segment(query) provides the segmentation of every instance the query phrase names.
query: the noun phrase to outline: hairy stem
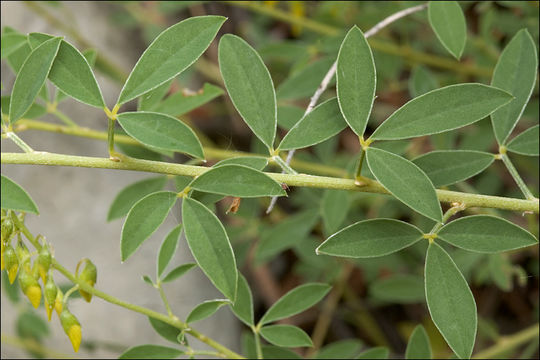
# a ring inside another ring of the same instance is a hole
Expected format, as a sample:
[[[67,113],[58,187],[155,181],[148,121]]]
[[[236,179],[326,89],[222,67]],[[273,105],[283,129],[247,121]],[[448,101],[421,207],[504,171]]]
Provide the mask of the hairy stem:
[[[211,169],[205,167],[136,159],[127,157],[118,163],[106,158],[88,157],[57,154],[42,152],[33,153],[1,153],[1,160],[2,164],[22,164],[45,165],[65,166],[130,170],[173,175],[198,176]],[[367,178],[361,178],[367,185],[358,187],[353,179],[347,179],[301,174],[290,174],[264,173],[277,181],[292,186],[297,186],[365,192],[386,194],[390,193],[377,182]],[[460,203],[467,207],[477,207],[496,208],[517,211],[539,213],[538,200],[527,200],[466,193],[437,189],[436,192],[439,200],[446,203]]]
[[[502,153],[501,158],[506,167],[516,183],[524,195],[526,199],[531,200],[536,200],[538,201],[529,189],[521,177],[506,153]]]
[[[31,147],[13,132],[9,131],[10,132],[6,132],[6,137],[13,141],[20,148],[26,153],[33,153],[34,151]]]

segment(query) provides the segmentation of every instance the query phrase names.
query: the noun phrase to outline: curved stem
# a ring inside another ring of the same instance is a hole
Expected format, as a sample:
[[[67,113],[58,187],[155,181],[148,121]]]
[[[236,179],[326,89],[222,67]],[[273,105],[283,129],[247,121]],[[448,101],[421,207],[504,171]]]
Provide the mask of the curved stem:
[[[107,158],[88,157],[57,154],[42,152],[32,153],[1,153],[1,162],[5,164],[24,164],[65,166],[130,170],[173,175],[198,176],[211,169],[207,167],[168,163],[130,158],[126,157],[120,162],[114,162]],[[277,181],[292,186],[297,186],[365,192],[386,194],[390,193],[377,182],[367,178],[361,178],[367,185],[360,187],[355,184],[355,180],[302,174],[282,174],[265,172],[265,174]],[[466,193],[437,189],[436,192],[439,200],[446,203],[460,203],[467,207],[477,207],[496,208],[517,211],[539,213],[537,200],[527,200]]]
[[[186,324],[175,317],[168,316],[157,312],[122,300],[97,289],[85,282],[80,280],[73,274],[59,263],[54,257],[51,265],[73,283],[77,285],[81,289],[108,302],[159,320],[179,329],[184,331],[217,350],[228,358],[239,359],[245,358],[231,350],[193,329],[189,328]],[[25,236],[39,252],[41,246],[35,237],[30,232],[24,223],[20,221],[17,217],[12,217],[17,228],[20,229]]]
[[[530,200],[534,200],[538,201],[529,189],[521,177],[511,161],[506,153],[502,153],[501,158],[506,167],[516,183],[524,195],[526,199]]]

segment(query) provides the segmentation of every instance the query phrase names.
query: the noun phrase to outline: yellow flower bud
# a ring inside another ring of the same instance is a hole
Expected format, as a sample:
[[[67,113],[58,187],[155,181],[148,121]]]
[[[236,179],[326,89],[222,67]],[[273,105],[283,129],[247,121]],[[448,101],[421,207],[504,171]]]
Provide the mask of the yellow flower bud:
[[[14,227],[14,225],[12,221],[9,217],[4,217],[6,218],[2,218],[0,227],[1,229],[1,238],[2,242],[6,242],[9,240],[13,233]]]
[[[47,275],[47,273],[51,265],[51,254],[50,252],[47,244],[44,244],[44,245],[41,249],[38,255],[37,261],[38,271],[40,276],[41,276],[43,283],[45,283]]]
[[[78,277],[81,280],[93,287],[95,285],[97,278],[97,268],[90,260],[86,260],[86,264],[84,269]],[[90,302],[92,298],[92,294],[89,293],[83,290],[79,290],[82,297],[88,302]]]
[[[62,312],[63,308],[63,295],[62,291],[58,288],[56,298],[54,303],[54,307],[59,317]]]
[[[21,288],[22,292],[27,296],[31,303],[35,308],[38,308],[41,300],[42,291],[40,286],[35,278],[23,267],[19,275],[19,281]]]
[[[64,330],[71,342],[75,352],[78,352],[80,345],[82,337],[82,333],[80,324],[74,315],[66,308],[65,308],[60,315],[60,320]]]
[[[15,251],[11,245],[9,245],[4,248],[2,259],[4,260],[4,265],[7,271],[10,284],[13,283],[17,275],[19,264]]]
[[[52,274],[49,274],[47,281],[45,285],[44,292],[45,306],[47,313],[48,319],[50,322],[53,309],[55,306],[58,290],[52,278]]]

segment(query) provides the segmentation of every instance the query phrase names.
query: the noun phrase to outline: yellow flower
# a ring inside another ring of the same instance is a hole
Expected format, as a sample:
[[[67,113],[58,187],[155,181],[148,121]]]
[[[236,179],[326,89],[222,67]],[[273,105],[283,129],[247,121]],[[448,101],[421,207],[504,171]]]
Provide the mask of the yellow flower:
[[[63,294],[61,290],[59,289],[58,289],[54,305],[54,307],[59,317],[62,312],[63,308]]]
[[[82,271],[78,278],[93,287],[95,285],[97,278],[97,268],[90,260],[86,259],[86,263],[85,267]],[[83,290],[79,290],[82,297],[88,302],[90,302],[92,298],[92,294],[87,292]]]
[[[22,292],[26,295],[34,307],[38,309],[41,299],[42,292],[40,286],[36,279],[29,273],[27,269],[23,266],[19,275],[19,281],[21,288]]]
[[[19,262],[15,251],[11,245],[7,245],[4,249],[2,258],[6,269],[8,273],[9,282],[12,284],[17,276]]]
[[[34,308],[38,308],[40,304],[41,298],[42,293],[41,288],[39,285],[32,285],[27,288],[26,294],[28,298],[34,307]]]
[[[78,352],[80,345],[82,337],[82,333],[80,324],[74,315],[66,308],[64,308],[60,316],[60,320],[64,330],[71,342],[75,352]]]
[[[82,337],[82,333],[80,325],[72,325],[68,331],[68,336],[72,344],[73,348],[75,352],[78,352],[80,345]]]

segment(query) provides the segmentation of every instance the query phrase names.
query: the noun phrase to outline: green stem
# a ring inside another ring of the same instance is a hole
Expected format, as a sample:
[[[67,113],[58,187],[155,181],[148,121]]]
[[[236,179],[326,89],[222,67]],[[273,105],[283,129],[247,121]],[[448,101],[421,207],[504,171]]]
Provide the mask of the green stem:
[[[35,151],[34,150],[12,131],[8,131],[10,132],[6,132],[6,137],[10,139],[26,153],[32,153]]]
[[[29,153],[1,153],[1,162],[5,164],[22,164],[47,165],[130,170],[173,175],[198,176],[212,168],[129,158],[114,163],[107,158],[87,157],[57,154],[42,152]],[[377,182],[366,178],[361,179],[367,185],[360,187],[355,184],[355,180],[302,174],[290,174],[264,173],[278,182],[293,186],[320,188],[374,193],[389,194],[389,192]],[[517,211],[526,211],[539,213],[537,200],[527,200],[457,192],[437,189],[436,191],[439,201],[447,203],[460,203],[467,207],[477,207],[496,208]]]
[[[256,351],[257,359],[263,359],[263,356],[261,343],[259,331],[259,328],[252,327],[253,335],[254,333]]]
[[[15,133],[31,129],[43,131],[52,132],[93,139],[107,141],[108,137],[108,133],[94,130],[84,127],[72,127],[53,124],[41,121],[26,119],[22,119],[16,122],[14,129]],[[347,177],[347,172],[343,169],[330,166],[293,159],[290,164],[300,170],[323,175],[329,175],[339,177]],[[242,156],[259,156],[261,155],[238,151],[225,150],[209,147],[204,147],[205,156],[210,159],[219,160]],[[126,135],[115,134],[115,143],[119,143],[144,147],[141,143]]]
[[[402,57],[410,64],[416,64],[421,63],[435,67],[453,71],[465,75],[471,75],[485,77],[491,77],[493,70],[492,68],[479,67],[473,64],[465,64],[442,57],[424,53],[415,50],[407,45],[395,45],[391,43],[370,38],[368,41],[372,49],[391,55]],[[318,22],[307,18],[293,15],[288,12],[279,9],[266,6],[259,2],[245,1],[226,1],[228,4],[248,9],[255,12],[292,24],[299,25],[306,29],[323,35],[336,36],[345,32],[345,30]]]
[[[169,317],[174,318],[174,315],[171,308],[169,303],[163,290],[161,281],[158,279],[156,286],[160,294],[162,300],[165,306],[168,313]]]
[[[506,167],[516,183],[524,195],[526,199],[530,200],[534,200],[538,201],[529,189],[520,176],[513,164],[509,158],[506,154],[507,153],[503,153],[502,155],[501,153],[501,158]]]
[[[111,157],[114,153],[114,135],[115,137],[114,130],[115,120],[114,120],[110,118],[108,120],[108,150]]]
[[[445,223],[454,215],[461,211],[465,210],[467,208],[462,204],[458,204],[454,205],[445,212],[442,218],[442,221],[438,223],[434,226],[430,232],[430,234],[436,234]]]
[[[284,171],[288,174],[299,174],[293,169],[280,157],[276,155],[277,156],[273,156],[272,159],[275,163],[281,167],[283,171]]]
[[[79,286],[79,288],[87,292],[108,302],[159,320],[179,329],[184,331],[217,350],[228,358],[239,359],[245,358],[195,330],[190,328],[176,317],[171,317],[140,306],[126,302],[97,289],[85,282],[80,280],[73,274],[64,267],[53,257],[51,265],[73,283]],[[30,232],[24,223],[20,221],[16,216],[13,220],[17,228],[21,230],[26,237],[39,252],[41,246],[35,237]]]
[[[64,113],[57,109],[56,109],[51,113],[54,115],[68,126],[74,127],[78,127],[78,124],[77,124],[66,115]]]
[[[539,334],[539,325],[538,323],[534,325],[515,334],[508,336],[501,336],[498,342],[493,346],[479,352],[474,355],[473,358],[480,359],[496,358],[500,355],[521,345],[530,341],[537,341]]]
[[[360,150],[360,154],[357,169],[355,173],[355,179],[359,179],[361,177],[361,173],[362,167],[365,157],[365,153],[366,153],[362,147]]]

